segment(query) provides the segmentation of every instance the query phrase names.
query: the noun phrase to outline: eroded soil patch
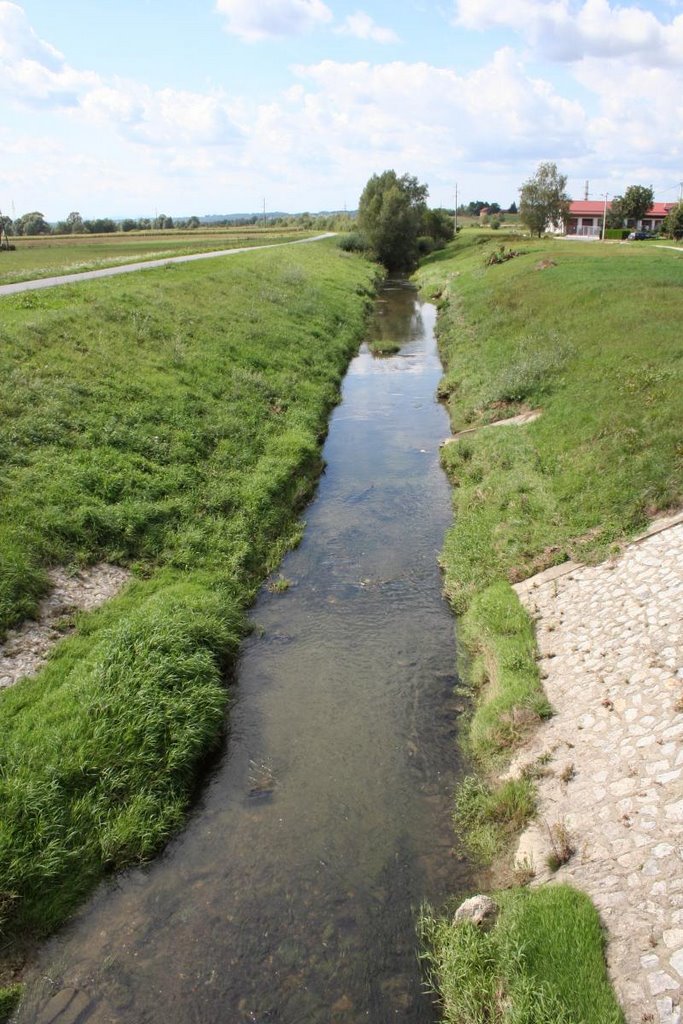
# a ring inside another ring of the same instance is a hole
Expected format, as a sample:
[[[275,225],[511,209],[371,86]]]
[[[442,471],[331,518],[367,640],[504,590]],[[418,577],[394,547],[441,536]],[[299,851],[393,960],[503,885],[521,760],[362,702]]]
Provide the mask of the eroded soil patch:
[[[0,689],[13,685],[21,678],[35,674],[45,663],[50,650],[63,636],[73,628],[73,616],[75,612],[92,610],[117,594],[130,577],[130,572],[122,568],[105,563],[98,564],[73,572],[60,568],[50,570],[49,574],[52,585],[51,593],[40,602],[38,617],[9,632],[6,640],[0,647]]]

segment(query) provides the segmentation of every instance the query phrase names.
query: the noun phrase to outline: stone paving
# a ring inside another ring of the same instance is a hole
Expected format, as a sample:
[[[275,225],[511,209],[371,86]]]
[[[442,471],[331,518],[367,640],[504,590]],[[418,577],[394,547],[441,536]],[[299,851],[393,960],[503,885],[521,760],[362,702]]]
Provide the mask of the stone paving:
[[[51,587],[49,595],[40,602],[37,619],[25,623],[16,629],[9,631],[5,642],[0,645],[0,689],[8,687],[23,677],[35,674],[46,661],[50,649],[72,628],[69,619],[74,612],[94,609],[116,594],[131,576],[126,569],[104,563],[100,563],[70,574],[65,569],[54,569],[49,572]]]
[[[516,862],[535,871],[534,885],[552,877],[585,891],[598,907],[608,935],[607,954],[609,970],[629,1024],[681,1024],[681,987],[683,980],[683,628],[683,515],[658,525],[661,531],[629,546],[619,559],[596,567],[562,566],[521,583],[514,588],[536,621],[541,674],[556,715],[540,729],[511,770],[535,762],[542,774],[539,780],[540,811],[535,823],[521,837]],[[547,855],[568,853],[562,847],[574,847],[573,856],[551,877],[546,863]]]

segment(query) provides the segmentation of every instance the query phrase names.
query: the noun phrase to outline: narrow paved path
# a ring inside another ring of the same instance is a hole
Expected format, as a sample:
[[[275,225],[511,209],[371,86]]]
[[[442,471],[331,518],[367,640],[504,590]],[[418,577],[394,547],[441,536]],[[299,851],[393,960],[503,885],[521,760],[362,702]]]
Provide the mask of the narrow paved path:
[[[683,977],[683,610],[683,516],[672,517],[664,529],[631,545],[618,560],[593,567],[573,566],[561,576],[557,568],[519,584],[515,589],[536,622],[541,672],[555,715],[536,735],[515,768],[552,753],[539,784],[540,813],[519,843],[518,861],[533,862],[537,882],[550,878],[545,859],[552,851],[551,831],[566,827],[576,852],[553,877],[586,891],[598,907],[608,933],[607,962],[628,1023],[680,1024]]]
[[[34,290],[139,271],[158,268],[173,264],[233,255],[291,245],[311,243],[334,236],[335,232],[328,232],[309,238],[272,244],[213,251],[139,262],[77,273],[0,285],[0,296],[14,294]]]

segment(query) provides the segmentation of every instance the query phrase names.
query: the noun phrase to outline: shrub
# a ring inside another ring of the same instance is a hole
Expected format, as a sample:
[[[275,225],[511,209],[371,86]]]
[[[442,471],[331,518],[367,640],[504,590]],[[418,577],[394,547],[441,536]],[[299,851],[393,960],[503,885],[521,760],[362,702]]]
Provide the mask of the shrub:
[[[338,241],[339,247],[346,252],[359,253],[366,253],[369,249],[369,245],[365,236],[360,232],[351,232],[340,237]]]

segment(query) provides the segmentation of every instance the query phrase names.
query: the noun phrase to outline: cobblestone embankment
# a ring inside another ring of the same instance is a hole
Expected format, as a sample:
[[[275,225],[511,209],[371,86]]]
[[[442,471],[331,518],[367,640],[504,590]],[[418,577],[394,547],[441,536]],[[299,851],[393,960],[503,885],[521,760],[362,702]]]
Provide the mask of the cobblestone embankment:
[[[521,601],[536,620],[542,678],[555,714],[517,759],[513,770],[552,754],[539,781],[540,814],[521,839],[516,859],[535,869],[534,885],[551,877],[545,859],[568,837],[576,852],[552,877],[573,884],[590,895],[600,912],[608,933],[608,967],[629,1024],[680,1024],[683,971],[683,627],[683,515],[654,526],[661,531],[634,542],[617,560],[595,567],[563,566],[516,585]]]

